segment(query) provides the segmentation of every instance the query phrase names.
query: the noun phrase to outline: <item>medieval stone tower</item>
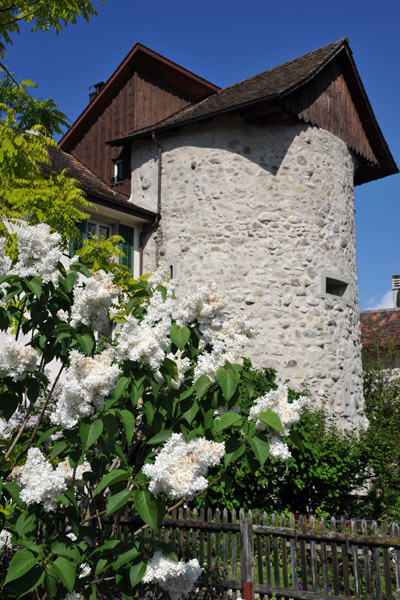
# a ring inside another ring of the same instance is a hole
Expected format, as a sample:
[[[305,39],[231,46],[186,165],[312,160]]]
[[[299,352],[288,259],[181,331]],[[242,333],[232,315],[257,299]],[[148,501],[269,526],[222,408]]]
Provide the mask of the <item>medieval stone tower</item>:
[[[142,229],[138,246],[143,272],[149,272],[165,261],[172,275],[184,284],[213,278],[227,294],[231,313],[247,312],[260,332],[248,350],[255,366],[274,366],[282,379],[288,379],[297,390],[304,384],[316,404],[325,403],[329,411],[339,417],[343,427],[365,425],[362,383],[353,196],[353,187],[398,171],[376,121],[352,57],[346,38],[234,85],[216,92],[201,81],[203,97],[153,121],[146,117],[127,134],[107,140],[107,148],[130,165],[121,182],[123,191],[130,180],[130,202],[155,214],[154,223]],[[153,85],[153,98],[161,98],[162,75],[159,64],[145,85]],[[81,141],[74,147],[64,147],[83,160],[86,146]],[[201,84],[192,74],[187,75],[186,93]],[[120,66],[130,65],[131,73],[137,61],[134,49]],[[99,93],[98,105],[109,87],[115,92],[114,75]],[[138,99],[152,99],[139,89]],[[171,86],[163,94],[171,94]]]

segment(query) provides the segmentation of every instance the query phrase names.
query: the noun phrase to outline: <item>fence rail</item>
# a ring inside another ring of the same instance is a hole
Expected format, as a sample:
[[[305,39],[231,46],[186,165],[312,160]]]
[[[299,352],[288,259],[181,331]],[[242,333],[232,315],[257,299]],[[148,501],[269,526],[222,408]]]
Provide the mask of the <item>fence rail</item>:
[[[312,516],[308,518],[255,512],[207,510],[180,509],[164,520],[159,529],[154,531],[146,531],[145,535],[172,543],[179,557],[185,560],[197,558],[202,566],[222,568],[224,575],[223,583],[226,590],[225,598],[235,600],[241,596],[245,600],[253,600],[254,594],[262,600],[274,598],[301,600],[400,600],[400,541],[398,524],[393,522],[390,531],[386,522],[325,519],[318,521]],[[123,531],[127,533],[141,522],[135,517],[124,515],[120,521]]]

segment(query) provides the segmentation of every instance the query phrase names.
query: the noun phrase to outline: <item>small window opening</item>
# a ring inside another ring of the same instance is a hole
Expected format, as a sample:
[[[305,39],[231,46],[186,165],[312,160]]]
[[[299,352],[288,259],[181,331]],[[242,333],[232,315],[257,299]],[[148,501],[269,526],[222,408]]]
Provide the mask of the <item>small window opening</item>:
[[[327,276],[326,280],[326,287],[325,292],[332,295],[340,297],[344,297],[346,293],[347,287],[348,289],[348,284],[344,282],[337,279],[329,278]]]
[[[119,182],[123,180],[124,176],[123,161],[121,160],[119,160],[115,162],[115,166],[114,177],[115,182]]]

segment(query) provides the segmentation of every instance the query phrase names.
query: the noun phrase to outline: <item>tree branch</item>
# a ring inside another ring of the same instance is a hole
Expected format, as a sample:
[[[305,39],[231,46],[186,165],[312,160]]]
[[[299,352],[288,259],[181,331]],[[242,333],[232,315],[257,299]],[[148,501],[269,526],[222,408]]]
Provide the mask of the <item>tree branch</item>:
[[[18,83],[4,63],[0,62],[0,67],[3,68],[6,73],[7,76],[19,87],[21,87],[19,83]]]

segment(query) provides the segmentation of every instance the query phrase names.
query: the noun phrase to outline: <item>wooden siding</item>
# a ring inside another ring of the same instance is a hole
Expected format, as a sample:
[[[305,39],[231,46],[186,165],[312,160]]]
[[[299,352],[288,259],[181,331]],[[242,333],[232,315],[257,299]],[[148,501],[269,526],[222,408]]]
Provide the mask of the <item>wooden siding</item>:
[[[125,136],[137,129],[157,122],[175,112],[190,102],[189,98],[184,98],[181,94],[164,86],[161,82],[153,81],[148,77],[135,71],[124,83],[119,90],[111,99],[100,114],[85,133],[69,151],[108,185],[113,185],[114,171],[113,160],[120,158],[124,159],[126,179],[117,185],[118,192],[130,196],[130,171],[129,156],[123,153],[123,147],[110,147],[104,143],[109,140]]]
[[[348,147],[375,165],[379,163],[372,149],[340,67],[337,61],[332,61],[318,75],[305,85],[291,93],[282,100],[283,107],[294,116],[329,131],[344,141]]]
[[[136,90],[134,128],[135,130],[150,126],[155,123],[176,112],[189,104],[191,100],[168,88],[161,83],[154,80],[142,73],[136,72],[135,76]]]

